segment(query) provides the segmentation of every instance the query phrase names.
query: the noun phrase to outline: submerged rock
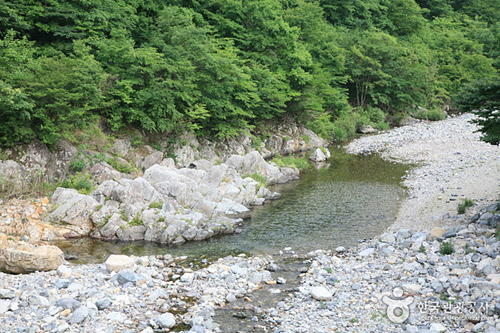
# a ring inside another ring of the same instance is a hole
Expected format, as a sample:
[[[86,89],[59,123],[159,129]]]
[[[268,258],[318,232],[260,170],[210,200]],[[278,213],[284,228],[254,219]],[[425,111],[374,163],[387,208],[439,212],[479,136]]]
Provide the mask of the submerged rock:
[[[318,148],[311,153],[309,157],[310,160],[314,162],[325,162],[331,155],[328,149],[321,147],[322,148]]]

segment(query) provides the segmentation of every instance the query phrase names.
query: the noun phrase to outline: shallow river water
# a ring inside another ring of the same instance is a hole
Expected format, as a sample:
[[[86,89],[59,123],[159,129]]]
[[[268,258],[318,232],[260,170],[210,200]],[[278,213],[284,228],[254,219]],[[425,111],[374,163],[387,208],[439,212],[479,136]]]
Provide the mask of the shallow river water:
[[[123,243],[105,242],[88,239],[83,239],[60,242],[56,244],[64,251],[68,258],[74,258],[76,263],[102,263],[111,254],[146,255],[170,253],[175,256],[186,255],[192,259],[197,258],[214,259],[220,257],[242,253],[257,254],[276,252],[288,246],[301,253],[319,249],[333,249],[339,246],[353,246],[361,239],[374,237],[382,232],[393,222],[405,193],[399,182],[409,167],[385,161],[377,156],[358,156],[346,154],[340,149],[335,149],[327,164],[306,171],[298,181],[271,187],[271,189],[282,194],[282,198],[253,209],[252,217],[244,223],[241,233],[216,237],[209,240],[184,244],[177,246],[168,246],[144,242]]]

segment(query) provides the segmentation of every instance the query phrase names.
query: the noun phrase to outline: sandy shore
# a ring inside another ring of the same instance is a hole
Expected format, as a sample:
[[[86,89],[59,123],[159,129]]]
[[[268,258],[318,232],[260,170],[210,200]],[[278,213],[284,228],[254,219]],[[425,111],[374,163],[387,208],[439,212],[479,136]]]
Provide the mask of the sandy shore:
[[[470,122],[475,117],[469,113],[437,122],[423,122],[394,129],[378,135],[368,136],[355,140],[347,146],[347,152],[355,154],[379,153],[384,159],[415,165],[402,184],[408,188],[408,197],[403,203],[398,216],[391,229],[429,230],[436,226],[447,226],[459,223],[476,211],[499,199],[500,181],[500,148],[481,141],[476,125]],[[465,198],[473,199],[476,205],[457,218],[457,204]]]

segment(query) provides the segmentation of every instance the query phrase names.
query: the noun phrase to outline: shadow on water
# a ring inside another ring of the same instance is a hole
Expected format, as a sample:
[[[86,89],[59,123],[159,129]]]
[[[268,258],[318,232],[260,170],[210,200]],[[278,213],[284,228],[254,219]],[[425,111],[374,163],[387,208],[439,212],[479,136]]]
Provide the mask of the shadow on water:
[[[251,219],[247,220],[239,234],[219,236],[205,241],[192,242],[178,246],[167,246],[145,242],[123,243],[103,242],[87,239],[74,240],[57,243],[70,259],[74,255],[79,263],[102,263],[111,254],[116,253],[140,255],[162,254],[183,255],[194,258],[212,259],[241,253],[258,254],[275,252],[290,246],[296,251],[305,252],[318,249],[332,249],[339,246],[351,246],[357,243],[359,239],[374,237],[382,232],[394,221],[405,192],[400,183],[408,167],[403,165],[385,161],[377,156],[358,156],[346,154],[340,149],[335,149],[327,165],[320,169],[312,168],[304,173],[300,180],[270,187],[274,191],[281,193],[282,198],[259,207],[254,207]]]

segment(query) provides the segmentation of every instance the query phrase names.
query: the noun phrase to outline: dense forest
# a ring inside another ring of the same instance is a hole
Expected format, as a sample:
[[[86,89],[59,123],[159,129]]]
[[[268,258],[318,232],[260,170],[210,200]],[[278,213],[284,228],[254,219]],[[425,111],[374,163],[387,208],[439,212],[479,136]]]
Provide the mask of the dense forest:
[[[455,108],[458,100],[486,82],[496,82],[500,65],[500,0],[165,0],[0,0],[0,146],[6,147],[36,139],[53,146],[62,138],[70,140],[80,133],[94,133],[103,129],[112,134],[130,128],[146,133],[166,133],[173,136],[188,130],[200,135],[220,138],[233,136],[243,130],[251,130],[270,120],[280,121],[283,117],[291,118],[332,140],[348,139],[361,125],[368,124],[383,129],[389,120],[408,114],[432,118],[441,116],[443,109]]]

